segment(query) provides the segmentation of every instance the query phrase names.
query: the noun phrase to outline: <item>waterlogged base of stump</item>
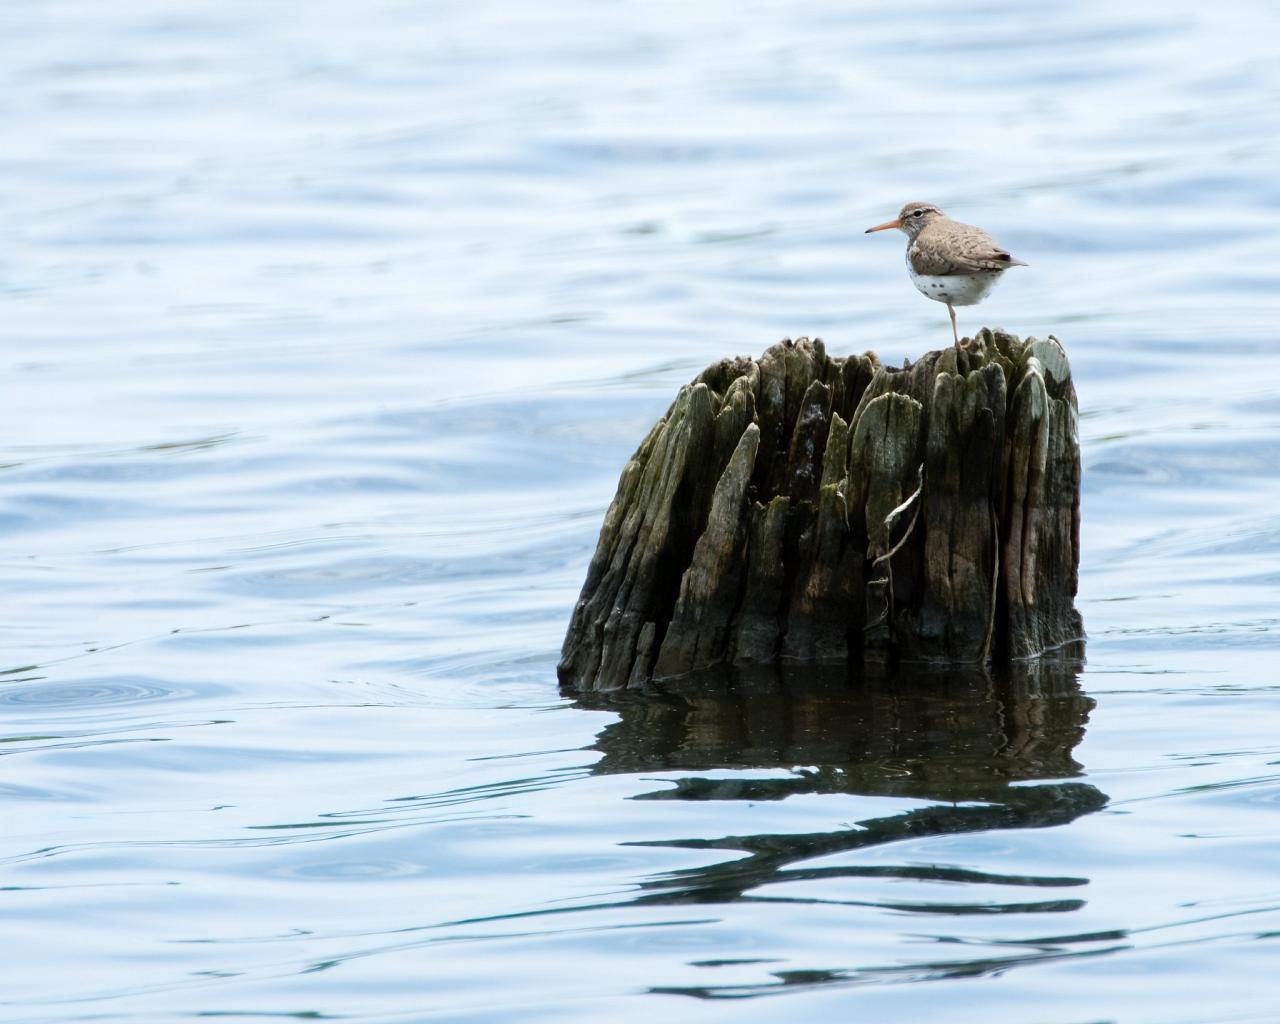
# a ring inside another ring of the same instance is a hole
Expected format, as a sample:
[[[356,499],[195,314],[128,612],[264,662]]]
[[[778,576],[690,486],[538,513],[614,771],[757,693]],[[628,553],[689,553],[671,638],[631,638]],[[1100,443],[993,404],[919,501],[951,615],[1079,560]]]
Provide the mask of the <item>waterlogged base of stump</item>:
[[[1079,456],[1076,397],[1061,344],[985,331],[900,369],[882,366],[874,354],[829,358],[820,339],[779,342],[758,359],[722,360],[686,385],[625,466],[565,640],[559,671],[562,683],[581,690],[613,690],[722,665],[799,661],[975,663],[1033,656],[1083,635],[1074,605],[1079,555]]]

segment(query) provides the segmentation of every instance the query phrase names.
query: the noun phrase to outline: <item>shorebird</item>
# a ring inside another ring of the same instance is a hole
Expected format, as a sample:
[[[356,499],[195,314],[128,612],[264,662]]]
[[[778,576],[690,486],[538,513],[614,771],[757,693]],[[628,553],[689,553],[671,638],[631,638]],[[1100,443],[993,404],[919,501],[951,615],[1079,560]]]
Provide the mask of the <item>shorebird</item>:
[[[952,220],[933,203],[913,202],[905,205],[896,219],[867,229],[865,233],[897,228],[908,236],[906,255],[907,268],[915,288],[929,298],[946,304],[950,315],[955,343],[959,345],[954,305],[975,305],[984,299],[1004,271],[1010,267],[1027,265],[996,244],[990,236],[979,228]]]

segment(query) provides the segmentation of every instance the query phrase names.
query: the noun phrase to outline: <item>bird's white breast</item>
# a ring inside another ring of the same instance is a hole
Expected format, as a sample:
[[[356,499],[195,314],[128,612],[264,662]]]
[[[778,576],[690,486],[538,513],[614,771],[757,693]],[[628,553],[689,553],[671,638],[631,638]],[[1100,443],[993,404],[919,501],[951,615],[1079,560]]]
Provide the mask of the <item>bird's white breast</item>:
[[[1001,275],[1002,271],[986,271],[969,275],[962,274],[941,276],[917,274],[907,259],[908,270],[913,284],[925,296],[940,302],[961,306],[974,305],[985,298]]]

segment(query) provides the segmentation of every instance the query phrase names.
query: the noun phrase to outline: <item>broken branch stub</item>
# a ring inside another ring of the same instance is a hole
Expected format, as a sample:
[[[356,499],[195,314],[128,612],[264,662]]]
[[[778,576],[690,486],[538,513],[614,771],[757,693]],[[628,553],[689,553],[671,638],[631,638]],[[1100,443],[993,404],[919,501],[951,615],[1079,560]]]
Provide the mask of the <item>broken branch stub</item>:
[[[684,387],[624,468],[565,639],[558,673],[563,683],[579,690],[614,690],[723,665],[796,661],[979,663],[1031,656],[1082,636],[1081,620],[1074,607],[1079,559],[1079,455],[1076,399],[1066,355],[1056,339],[1026,341],[985,329],[961,346],[930,353],[901,369],[882,366],[874,354],[830,358],[818,339],[775,344],[759,359],[721,360]]]

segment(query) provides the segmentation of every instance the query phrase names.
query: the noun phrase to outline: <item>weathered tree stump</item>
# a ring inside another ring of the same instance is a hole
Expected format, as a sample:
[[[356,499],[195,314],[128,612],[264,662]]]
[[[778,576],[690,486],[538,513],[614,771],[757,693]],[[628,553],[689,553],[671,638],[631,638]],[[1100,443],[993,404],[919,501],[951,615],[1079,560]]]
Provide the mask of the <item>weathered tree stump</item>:
[[[900,369],[882,366],[874,354],[829,358],[820,340],[783,341],[756,360],[744,357],[716,362],[683,389],[625,466],[564,642],[559,670],[562,683],[583,690],[613,690],[726,664],[802,661],[974,663],[1031,656],[1081,636],[1083,627],[1074,606],[1079,556],[1079,458],[1076,399],[1067,358],[1057,339],[1025,341],[985,329],[960,347],[933,352]]]

